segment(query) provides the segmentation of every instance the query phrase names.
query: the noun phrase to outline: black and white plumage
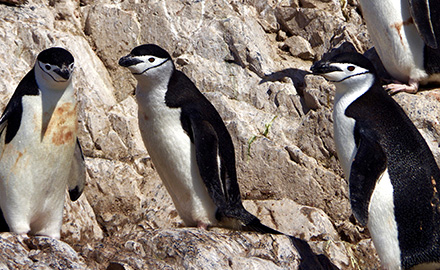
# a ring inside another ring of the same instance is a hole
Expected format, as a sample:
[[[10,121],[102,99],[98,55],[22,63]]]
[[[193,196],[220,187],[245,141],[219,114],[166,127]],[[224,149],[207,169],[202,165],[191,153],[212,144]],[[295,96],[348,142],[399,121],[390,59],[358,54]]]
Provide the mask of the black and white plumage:
[[[186,225],[206,228],[208,226],[221,226],[272,233],[279,233],[274,230],[261,224],[258,218],[246,211],[242,204],[235,168],[235,158],[233,142],[220,116],[214,107],[204,96],[184,73],[176,70],[170,55],[157,45],[148,44],[139,46],[133,49],[130,54],[120,59],[118,64],[129,69],[138,81],[136,89],[136,97],[139,108],[138,112],[139,124],[143,140],[157,171],[169,193],[180,216]]]
[[[418,0],[404,0],[400,1],[392,0],[360,0],[363,16],[367,24],[368,31],[385,68],[392,76],[401,82],[410,84],[409,85],[399,84],[391,84],[387,86],[391,93],[396,93],[400,91],[404,91],[414,93],[418,90],[419,83],[426,84],[431,82],[436,83],[440,83],[440,1]]]
[[[76,200],[81,195],[85,182],[85,174],[84,161],[77,138],[77,105],[72,84],[72,73],[74,69],[74,58],[67,50],[57,47],[53,47],[40,52],[33,68],[21,81],[6,107],[0,120],[0,206],[4,219],[0,224],[2,230],[6,229],[19,234],[33,234],[59,238],[62,222],[65,191],[68,187],[71,200]]]
[[[348,177],[350,200],[354,216],[363,225],[367,225],[382,263],[386,269],[408,269],[417,265],[421,269],[438,269],[440,265],[440,204],[439,200],[440,180],[440,171],[426,142],[403,110],[381,87],[372,63],[360,54],[347,53],[335,56],[329,60],[315,63],[312,68],[313,73],[322,76],[336,85],[336,91],[333,115],[334,119],[334,133],[337,152],[346,177]],[[434,268],[422,268],[426,266]]]

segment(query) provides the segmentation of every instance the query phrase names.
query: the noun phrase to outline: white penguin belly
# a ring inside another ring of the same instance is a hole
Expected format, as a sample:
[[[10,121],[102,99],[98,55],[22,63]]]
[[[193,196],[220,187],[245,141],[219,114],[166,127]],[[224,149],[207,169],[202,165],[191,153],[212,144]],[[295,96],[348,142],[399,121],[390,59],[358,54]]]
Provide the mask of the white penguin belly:
[[[200,175],[198,166],[196,160],[195,147],[188,136],[182,128],[180,120],[180,109],[169,108],[164,105],[159,108],[154,108],[146,106],[150,110],[139,110],[139,123],[143,140],[157,171],[170,195],[179,214],[187,226],[197,226],[200,222],[207,225],[213,225],[217,223],[215,216],[216,207],[212,200]]]
[[[59,233],[62,222],[62,215],[67,179],[72,160],[76,137],[76,111],[75,104],[69,103],[60,103],[53,112],[48,123],[44,126],[41,101],[41,96],[24,96],[22,100],[23,112],[20,126],[17,133],[11,142],[4,144],[6,130],[1,134],[0,173],[0,203],[6,220],[11,230],[17,233],[32,233],[59,238]]]
[[[397,225],[395,221],[394,210],[393,189],[387,169],[382,175],[376,185],[370,200],[368,215],[368,223],[367,225],[371,234],[373,242],[379,255],[382,265],[388,270],[401,269],[400,254]]]
[[[408,1],[382,0],[360,0],[364,16],[367,23],[368,31],[378,53],[385,67],[390,74],[397,79],[403,82],[407,82],[410,78],[418,81],[426,79],[427,75],[424,69],[423,59],[424,43],[419,34],[413,22],[409,12]]]

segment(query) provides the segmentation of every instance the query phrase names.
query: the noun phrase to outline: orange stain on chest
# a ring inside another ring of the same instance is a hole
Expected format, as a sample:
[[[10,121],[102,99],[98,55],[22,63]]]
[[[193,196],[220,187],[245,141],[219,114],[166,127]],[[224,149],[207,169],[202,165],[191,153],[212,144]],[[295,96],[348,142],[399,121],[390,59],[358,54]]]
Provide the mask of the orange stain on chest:
[[[402,22],[392,24],[391,27],[396,29],[397,32],[399,36],[401,44],[404,45],[402,33],[402,29],[404,25],[405,26],[413,24],[414,22],[412,18],[412,17],[407,20]]]
[[[73,103],[64,103],[55,109],[50,119],[46,129],[43,136],[50,136],[52,144],[59,146],[67,143],[71,143],[75,140],[76,136],[77,128],[77,117],[76,113],[77,109],[77,105],[73,106]]]
[[[19,161],[23,155],[23,153],[22,152],[18,152],[18,156],[15,161],[14,165],[14,169],[16,167]]]

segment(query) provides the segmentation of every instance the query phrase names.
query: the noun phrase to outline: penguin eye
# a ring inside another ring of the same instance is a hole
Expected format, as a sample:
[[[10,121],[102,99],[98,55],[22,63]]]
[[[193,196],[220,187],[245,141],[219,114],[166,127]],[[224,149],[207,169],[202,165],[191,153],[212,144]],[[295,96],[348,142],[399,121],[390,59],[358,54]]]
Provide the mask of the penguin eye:
[[[155,58],[151,57],[147,60],[151,63],[155,61]]]
[[[347,69],[349,71],[354,71],[355,69],[355,67],[353,66],[348,66]]]
[[[51,66],[47,64],[45,65],[45,69],[49,71],[50,69],[51,71]]]
[[[74,63],[73,63],[69,65],[69,69],[72,70],[74,67]]]

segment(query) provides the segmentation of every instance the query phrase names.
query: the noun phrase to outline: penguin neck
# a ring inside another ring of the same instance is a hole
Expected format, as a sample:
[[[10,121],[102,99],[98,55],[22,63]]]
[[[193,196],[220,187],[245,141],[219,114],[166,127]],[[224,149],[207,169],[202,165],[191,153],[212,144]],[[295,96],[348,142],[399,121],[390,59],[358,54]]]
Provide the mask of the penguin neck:
[[[336,87],[336,92],[333,113],[336,150],[337,150],[339,159],[343,168],[345,176],[348,179],[351,167],[351,162],[354,157],[356,150],[356,146],[354,140],[354,132],[355,120],[346,116],[345,113],[346,109],[357,99],[369,90],[375,84],[375,79],[373,74],[365,74],[355,79],[353,78],[347,81],[340,83],[335,83]]]
[[[336,88],[335,101],[335,106],[340,104],[344,106],[344,111],[350,104],[369,90],[375,83],[375,77],[372,73],[367,73],[361,75],[355,76],[349,79],[335,84]]]
[[[171,77],[175,70],[173,62],[169,60],[164,62],[164,63],[155,67],[152,67],[143,72],[139,74],[133,73],[138,82],[136,94],[142,94],[142,92],[148,92],[153,91],[160,88],[166,88]]]
[[[149,74],[149,76],[143,75],[136,76],[138,83],[136,89],[136,98],[138,103],[145,104],[150,104],[153,102],[161,102],[159,103],[165,102],[165,96],[168,89],[168,85],[174,71],[175,70],[164,70],[160,73],[154,74]]]

